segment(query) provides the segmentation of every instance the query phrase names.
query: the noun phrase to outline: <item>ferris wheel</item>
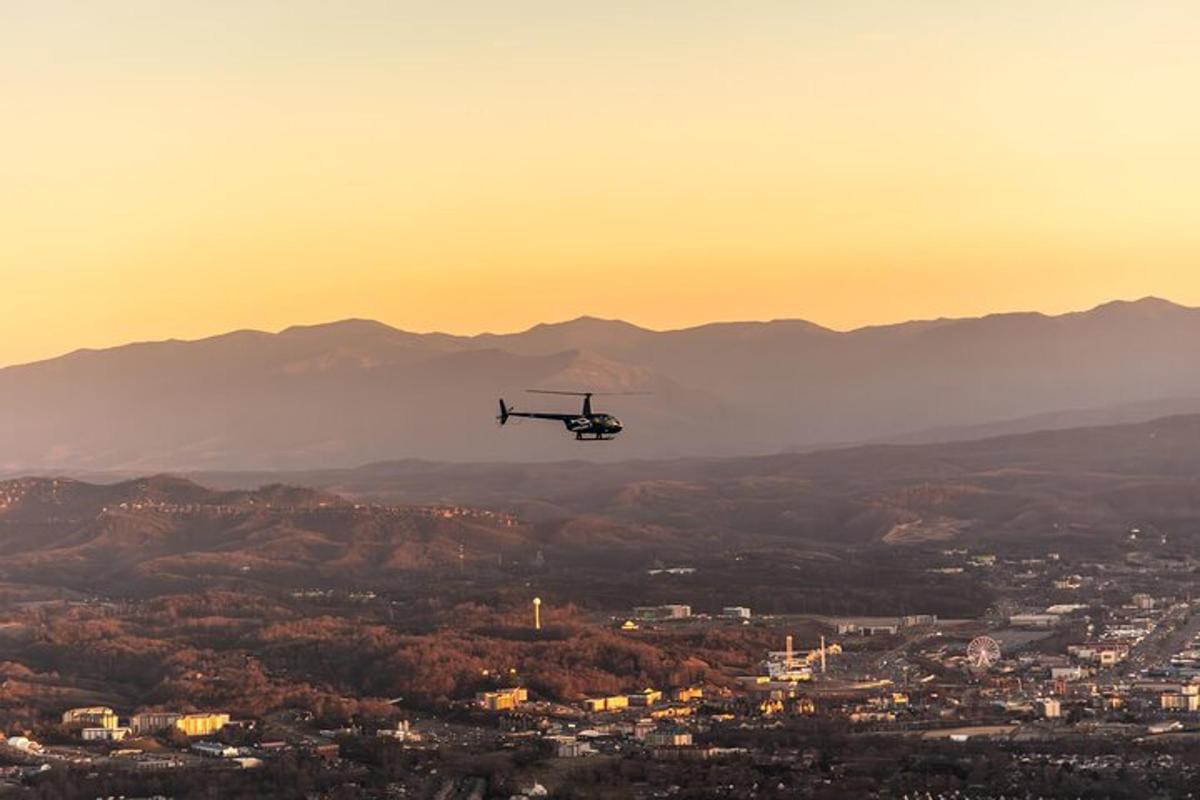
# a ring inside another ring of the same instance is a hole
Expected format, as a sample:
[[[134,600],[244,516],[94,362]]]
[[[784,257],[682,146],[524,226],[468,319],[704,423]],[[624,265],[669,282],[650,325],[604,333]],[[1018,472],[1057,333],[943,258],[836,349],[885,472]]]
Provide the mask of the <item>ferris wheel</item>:
[[[1001,658],[1001,652],[999,643],[991,637],[986,635],[977,637],[970,641],[967,648],[967,663],[973,671],[986,671],[996,664]]]

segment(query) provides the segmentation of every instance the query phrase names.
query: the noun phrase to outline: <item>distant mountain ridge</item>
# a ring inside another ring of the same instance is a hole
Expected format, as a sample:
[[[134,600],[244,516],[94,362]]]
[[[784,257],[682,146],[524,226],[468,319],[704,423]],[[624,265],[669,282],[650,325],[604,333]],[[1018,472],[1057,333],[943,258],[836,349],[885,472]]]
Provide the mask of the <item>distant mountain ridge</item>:
[[[951,539],[1051,542],[1066,537],[1113,541],[1137,526],[1173,536],[1185,550],[1200,531],[1200,413],[1136,423],[1033,432],[946,443],[862,446],[831,450],[747,457],[646,460],[608,464],[573,462],[521,464],[386,462],[351,469],[280,473],[211,473],[194,476],[202,483],[235,491],[273,481],[312,487],[361,501],[410,504],[449,503],[513,511],[542,530],[574,533],[599,520],[637,530],[648,543],[675,536],[698,552],[718,541],[721,548],[783,541],[828,547]],[[570,535],[555,540],[569,548]]]
[[[874,445],[807,453],[604,463],[568,462],[515,464],[387,462],[352,469],[281,473],[211,473],[185,478],[161,475],[102,485],[67,479],[29,478],[0,482],[0,578],[85,588],[101,582],[166,581],[177,584],[215,580],[353,580],[361,576],[445,569],[465,546],[474,562],[490,564],[542,550],[551,561],[623,572],[659,557],[712,564],[732,552],[839,559],[857,549],[941,542],[978,547],[1001,541],[1043,552],[1046,547],[1112,547],[1136,528],[1151,533],[1173,556],[1194,551],[1200,524],[1200,413],[1132,424],[1040,432],[942,444]]]
[[[0,472],[291,469],[346,466],[399,458],[472,461],[661,458],[769,453],[839,442],[934,441],[1063,426],[1146,420],[1165,407],[1173,414],[1200,409],[1200,373],[1192,365],[1200,348],[1200,310],[1149,297],[1058,316],[1022,313],[912,322],[839,332],[798,320],[714,324],[654,332],[625,322],[587,317],[510,334],[413,334],[365,319],[289,328],[275,334],[242,330],[191,342],[173,340],[75,352],[50,360],[0,369]],[[572,408],[574,401],[524,395],[528,387],[650,391],[650,397],[606,399],[603,406],[624,419],[627,431],[617,442],[581,446],[552,424],[531,423],[499,429],[492,420],[499,395],[524,408]]]
[[[0,579],[79,588],[98,586],[212,585],[213,581],[324,575],[335,580],[368,573],[421,569],[452,563],[460,542],[470,541],[473,547],[503,552],[520,546],[522,530],[505,515],[456,508],[384,507],[355,504],[323,491],[275,484],[251,490],[215,491],[178,477],[160,475],[103,485],[66,479],[30,478],[0,481]]]

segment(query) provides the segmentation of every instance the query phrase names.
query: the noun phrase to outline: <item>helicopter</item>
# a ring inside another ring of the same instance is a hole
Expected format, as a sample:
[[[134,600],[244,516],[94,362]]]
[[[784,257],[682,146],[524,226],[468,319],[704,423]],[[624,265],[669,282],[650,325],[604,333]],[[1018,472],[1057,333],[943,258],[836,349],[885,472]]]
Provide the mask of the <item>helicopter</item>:
[[[607,393],[528,389],[528,393],[583,397],[582,410],[577,414],[567,413],[517,412],[501,398],[499,402],[500,413],[497,418],[500,424],[504,425],[513,417],[562,421],[568,432],[575,434],[576,441],[610,441],[624,429],[619,419],[608,413],[593,412],[590,399],[594,396],[638,395],[647,393],[641,392],[615,392]]]

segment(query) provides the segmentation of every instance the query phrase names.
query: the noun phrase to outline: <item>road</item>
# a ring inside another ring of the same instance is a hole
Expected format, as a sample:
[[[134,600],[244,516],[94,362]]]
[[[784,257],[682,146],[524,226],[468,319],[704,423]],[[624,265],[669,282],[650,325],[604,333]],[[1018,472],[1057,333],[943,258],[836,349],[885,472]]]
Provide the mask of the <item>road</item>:
[[[1128,660],[1097,674],[1099,682],[1120,682],[1128,673],[1135,673],[1161,663],[1187,646],[1193,638],[1200,634],[1200,614],[1193,614],[1191,606],[1182,602],[1172,607],[1149,636],[1134,648]]]

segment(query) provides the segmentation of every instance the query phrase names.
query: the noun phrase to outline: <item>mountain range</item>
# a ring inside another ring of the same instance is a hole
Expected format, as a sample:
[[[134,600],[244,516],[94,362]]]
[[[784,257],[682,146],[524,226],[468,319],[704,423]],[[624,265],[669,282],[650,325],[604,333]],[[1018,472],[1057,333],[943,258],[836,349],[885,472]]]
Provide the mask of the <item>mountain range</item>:
[[[578,530],[599,520],[636,531],[648,543],[667,531],[695,534],[702,550],[710,540],[726,547],[771,542],[825,547],[965,538],[1045,541],[1075,534],[1096,540],[1096,534],[1121,535],[1133,526],[1157,527],[1187,537],[1200,532],[1200,413],[1131,424],[1050,430],[958,442],[898,445],[882,444],[767,456],[649,460],[611,463],[575,462],[504,464],[409,461],[383,462],[350,469],[257,473],[199,473],[190,478],[231,492],[278,481],[368,502],[410,504],[462,504],[518,513],[522,519],[554,531],[564,526]]]
[[[1137,421],[1200,410],[1200,371],[1193,366],[1200,347],[1200,311],[1149,297],[1058,316],[1026,313],[914,322],[838,332],[799,320],[714,324],[674,331],[652,331],[626,323],[587,317],[504,335],[413,334],[372,321],[354,320],[268,332],[240,331],[197,341],[165,341],[75,352],[58,358],[0,369],[0,470],[6,474],[311,469],[407,458],[464,461],[616,460],[763,454],[867,442],[937,442],[1043,429]],[[649,396],[596,398],[596,406],[622,417],[627,431],[613,443],[577,443],[555,424],[528,422],[501,428],[493,421],[499,396],[527,410],[575,410],[576,400],[524,394],[530,388],[649,392]]]

